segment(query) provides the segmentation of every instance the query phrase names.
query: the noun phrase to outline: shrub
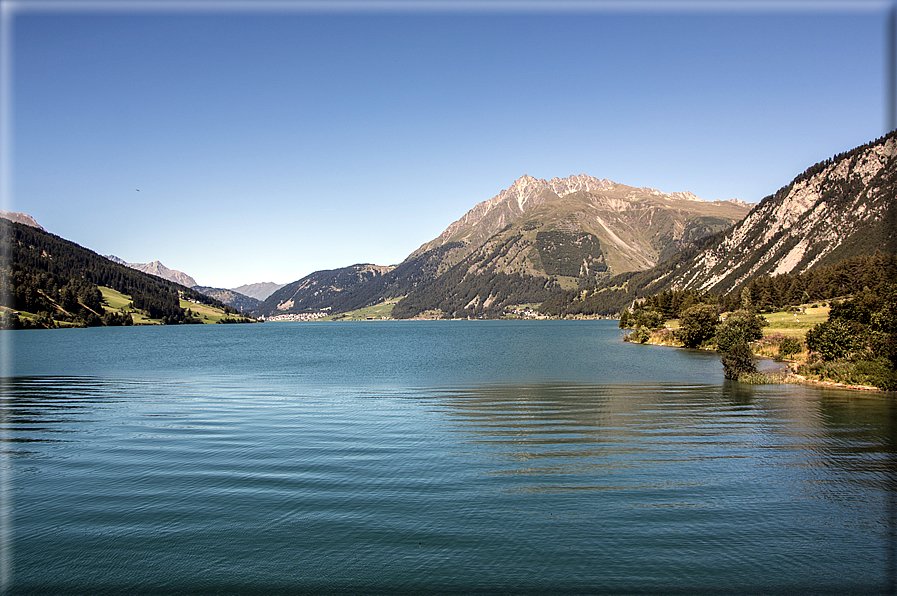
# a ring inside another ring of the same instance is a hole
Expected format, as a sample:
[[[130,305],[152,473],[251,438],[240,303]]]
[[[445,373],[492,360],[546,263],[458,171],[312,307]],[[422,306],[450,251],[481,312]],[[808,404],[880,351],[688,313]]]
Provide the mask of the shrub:
[[[699,304],[686,309],[681,315],[678,336],[685,346],[689,348],[695,348],[713,337],[719,320],[715,305]]]
[[[856,347],[856,341],[857,335],[848,322],[841,319],[831,319],[818,324],[808,331],[806,335],[807,348],[811,351],[817,352],[823,360],[831,361],[847,357]]]
[[[794,337],[785,337],[778,343],[778,359],[786,359],[802,351],[803,349],[803,345],[801,341]]]
[[[747,343],[739,343],[732,346],[728,350],[720,351],[721,361],[723,366],[725,378],[735,380],[739,379],[743,375],[749,373],[756,373],[756,368],[753,361],[753,353]]]
[[[739,310],[730,314],[722,324],[718,326],[714,336],[724,369],[724,374],[727,379],[738,379],[742,374],[757,372],[753,362],[753,353],[750,347],[750,342],[762,339],[762,327],[768,323],[761,317],[749,310]]]
[[[624,341],[643,344],[647,342],[650,338],[651,334],[645,327],[637,326],[633,331],[624,336]]]
[[[788,376],[783,373],[770,373],[755,372],[751,373],[744,373],[738,377],[738,381],[742,383],[758,385],[769,384],[783,384],[788,382]]]

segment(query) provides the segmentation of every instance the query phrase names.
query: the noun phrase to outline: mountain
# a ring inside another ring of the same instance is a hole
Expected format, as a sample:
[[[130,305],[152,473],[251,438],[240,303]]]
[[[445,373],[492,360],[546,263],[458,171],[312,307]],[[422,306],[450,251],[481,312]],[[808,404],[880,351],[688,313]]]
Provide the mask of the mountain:
[[[604,281],[595,290],[576,296],[571,293],[551,299],[552,303],[543,306],[556,313],[563,302],[567,313],[584,308],[598,314],[610,314],[635,297],[652,295],[669,289],[707,291],[722,294],[738,290],[753,280],[787,274],[797,275],[820,267],[831,266],[847,259],[880,251],[887,254],[897,254],[897,131],[879,139],[815,164],[778,191],[757,204],[744,219],[726,231],[698,241],[666,262],[646,271],[618,276]]]
[[[462,242],[462,248],[453,252],[451,260],[455,264],[483,245],[494,235],[505,230],[510,224],[515,229],[525,228],[527,237],[554,230],[565,232],[582,232],[594,236],[604,248],[607,270],[615,273],[648,268],[696,238],[725,228],[745,216],[751,206],[740,201],[705,201],[688,192],[663,193],[653,188],[636,188],[584,175],[544,180],[525,175],[491,199],[480,203],[451,225],[437,238],[421,246],[409,258],[450,242]]]
[[[260,282],[262,283],[246,284],[232,289],[233,291],[249,297],[254,298],[261,302],[268,298],[273,293],[284,286],[284,284],[277,284],[273,282]]]
[[[2,219],[2,252],[11,256],[7,266],[0,269],[0,286],[10,290],[0,294],[1,327],[13,327],[29,324],[37,326],[56,326],[55,321],[77,326],[131,324],[131,316],[120,309],[106,310],[101,286],[122,294],[119,298],[126,301],[128,311],[141,312],[147,317],[167,324],[203,322],[188,309],[181,306],[183,300],[220,309],[229,314],[235,314],[234,310],[218,301],[183,286],[142,272],[105,258],[86,248],[35,227]]]
[[[891,135],[815,165],[796,178],[788,185],[756,206],[745,219],[690,261],[686,267],[679,267],[663,278],[672,287],[728,293],[757,276],[804,272],[818,264],[831,264],[849,257],[878,250],[897,252],[897,221],[894,206],[897,187],[897,135]]]
[[[459,247],[461,243],[449,243],[427,251],[417,256],[410,257],[397,266],[380,266],[368,264],[360,264],[334,270],[315,272],[274,292],[252,313],[256,316],[269,317],[284,314],[294,314],[328,310],[333,313],[347,312],[386,301],[400,298],[419,286],[435,280],[446,268],[446,256]]]
[[[109,255],[105,257],[117,263],[148,274],[157,276],[162,278],[187,287],[192,287],[197,285],[196,281],[190,276],[180,271],[172,270],[168,268],[158,261],[154,261],[150,263],[129,263],[113,255]]]
[[[509,304],[540,301],[566,288],[584,286],[615,273],[648,268],[697,239],[727,228],[749,211],[749,206],[739,201],[704,201],[688,192],[664,193],[652,188],[636,188],[584,175],[547,180],[524,176],[491,199],[480,203],[433,240],[421,246],[397,267],[365,265],[314,273],[273,293],[254,313],[265,316],[329,309],[336,314],[404,296],[394,309],[394,316],[408,318],[433,310],[445,316],[496,316]]]
[[[242,294],[234,290],[194,285],[191,289],[213,298],[239,311],[247,313],[255,309],[261,304],[260,300]]]
[[[748,213],[750,206],[740,201],[705,201],[688,192],[664,193],[652,188],[638,188],[582,175],[547,181],[524,176],[493,198],[477,205],[437,237],[412,253],[411,258],[440,246],[454,245],[438,277],[415,288],[393,308],[394,318],[412,318],[428,311],[444,317],[498,317],[506,307],[523,303],[539,303],[561,290],[586,287],[615,274],[650,268],[696,240],[729,227]]]
[[[341,312],[360,308],[357,300],[353,299],[353,293],[367,288],[369,284],[391,271],[392,267],[380,266],[369,264],[359,264],[343,268],[315,272],[295,282],[286,285],[271,294],[254,312],[257,316],[269,317],[280,314],[290,314],[328,310],[335,312]],[[368,300],[364,297],[361,306]]]
[[[22,213],[12,212],[0,210],[0,218],[2,218],[13,222],[22,224],[42,230],[45,229],[37,223],[32,216]]]

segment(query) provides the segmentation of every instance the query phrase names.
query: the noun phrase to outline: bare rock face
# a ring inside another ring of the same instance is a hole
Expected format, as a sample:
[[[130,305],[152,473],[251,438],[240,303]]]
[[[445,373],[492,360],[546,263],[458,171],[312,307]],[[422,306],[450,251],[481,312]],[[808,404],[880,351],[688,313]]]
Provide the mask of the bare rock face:
[[[0,210],[0,218],[2,218],[13,222],[22,224],[45,231],[43,227],[36,222],[33,217],[27,214]]]
[[[893,253],[897,247],[894,206],[897,195],[897,136],[893,134],[815,165],[772,196],[766,198],[716,243],[690,261],[667,273],[665,283],[671,287],[728,292],[757,276],[802,273],[820,264],[832,264],[838,260],[879,250]]]
[[[440,311],[449,316],[490,316],[510,304],[537,303],[564,287],[588,284],[613,274],[649,268],[696,239],[726,229],[746,215],[750,206],[729,201],[705,201],[688,192],[665,193],[655,189],[632,187],[585,175],[547,180],[524,175],[494,197],[476,205],[433,240],[423,245],[396,267],[381,268],[371,265],[357,265],[336,270],[316,272],[271,294],[255,312],[264,316],[329,309],[336,313],[401,298],[392,313],[399,318],[410,318],[426,311]]]

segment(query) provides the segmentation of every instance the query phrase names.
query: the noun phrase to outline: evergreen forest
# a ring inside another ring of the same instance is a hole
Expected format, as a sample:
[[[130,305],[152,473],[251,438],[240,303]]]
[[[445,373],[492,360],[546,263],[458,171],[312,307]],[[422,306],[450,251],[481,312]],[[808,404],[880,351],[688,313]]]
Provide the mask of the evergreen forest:
[[[54,327],[61,323],[73,326],[113,326],[134,324],[132,315],[105,309],[99,286],[104,286],[131,297],[131,307],[164,324],[185,324],[202,322],[189,310],[180,306],[181,299],[218,308],[236,316],[237,311],[210,297],[185,287],[113,262],[81,246],[36,228],[0,219],[2,234],[3,265],[0,269],[0,306],[2,310],[2,328]],[[36,316],[24,317],[22,312]]]

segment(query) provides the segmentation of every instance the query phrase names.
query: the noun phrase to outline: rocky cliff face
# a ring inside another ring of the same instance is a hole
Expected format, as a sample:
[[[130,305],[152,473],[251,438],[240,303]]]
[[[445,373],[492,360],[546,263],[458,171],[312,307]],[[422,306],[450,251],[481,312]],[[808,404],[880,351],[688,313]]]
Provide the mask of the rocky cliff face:
[[[804,272],[818,264],[830,264],[846,258],[879,250],[894,253],[897,249],[894,204],[897,197],[897,136],[892,133],[883,138],[815,165],[775,194],[763,200],[739,223],[700,253],[659,277],[657,281],[668,287],[728,292],[757,276]]]

